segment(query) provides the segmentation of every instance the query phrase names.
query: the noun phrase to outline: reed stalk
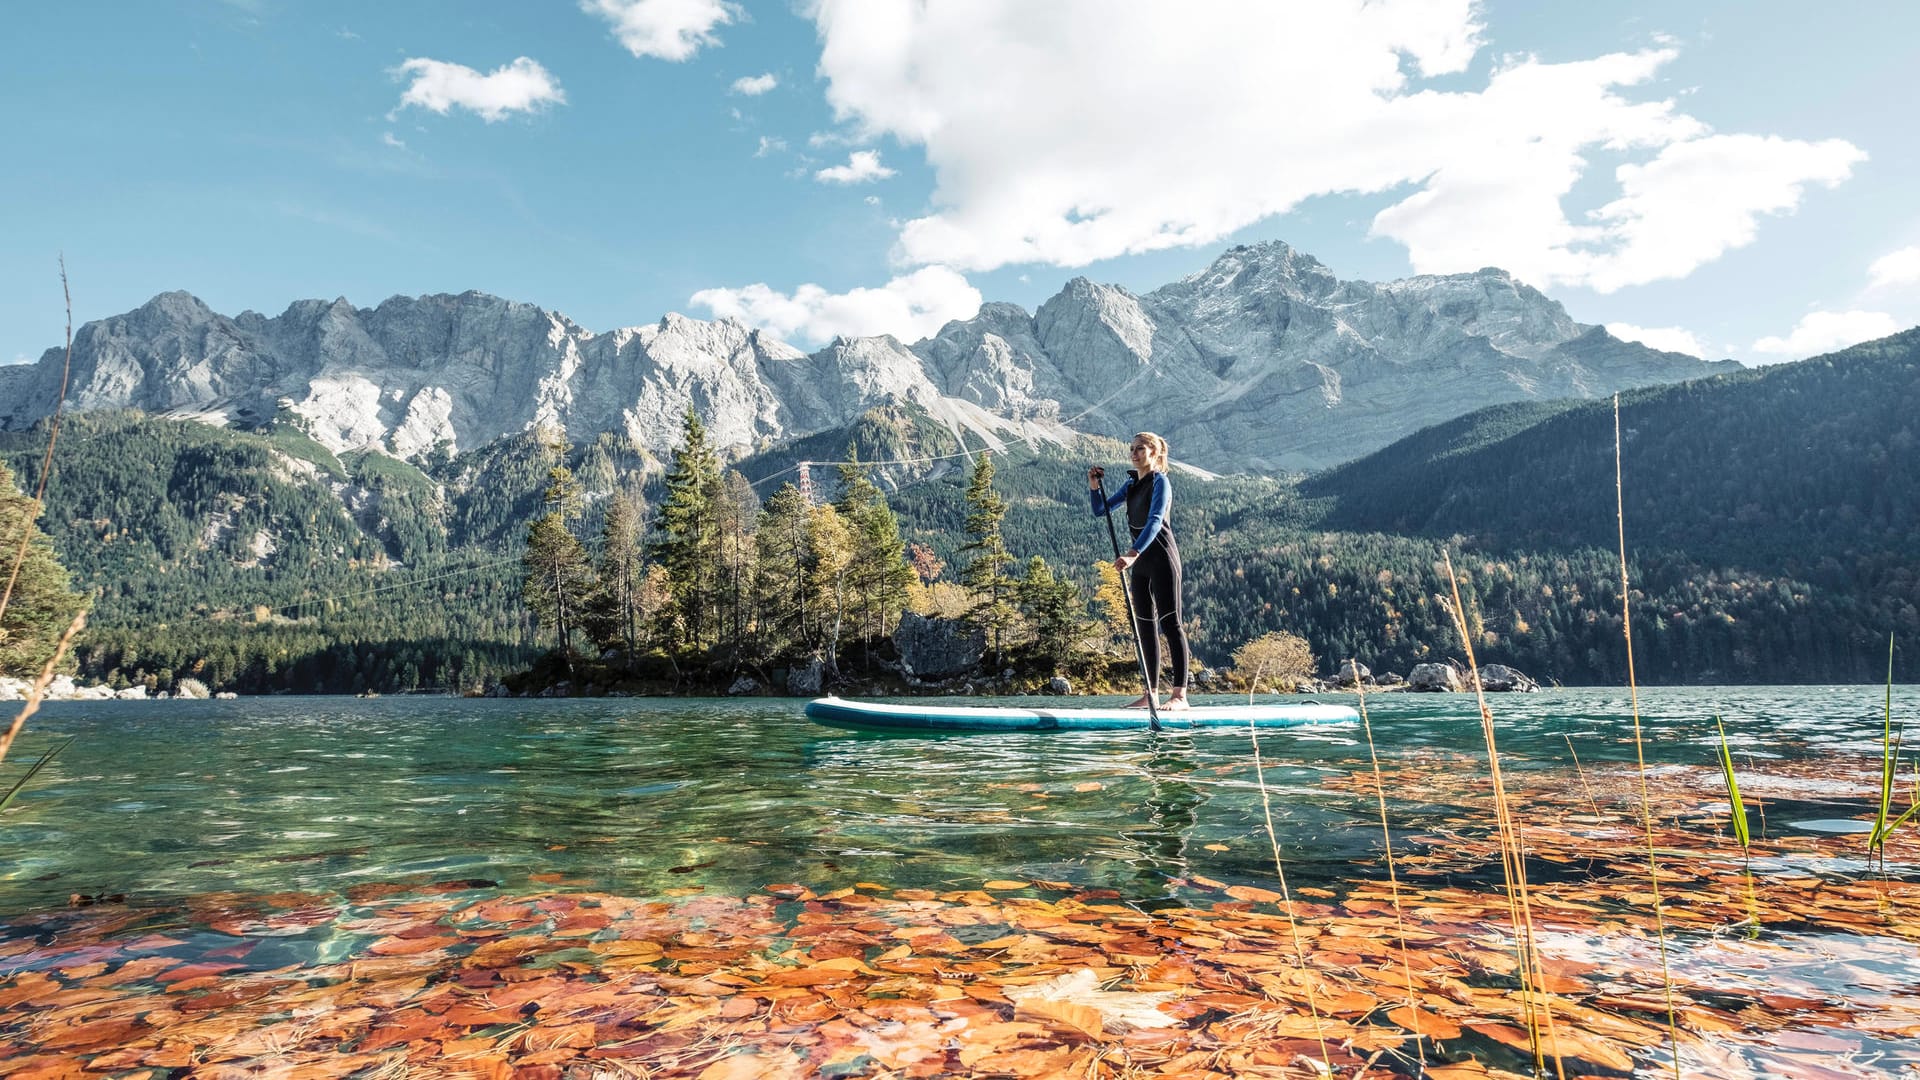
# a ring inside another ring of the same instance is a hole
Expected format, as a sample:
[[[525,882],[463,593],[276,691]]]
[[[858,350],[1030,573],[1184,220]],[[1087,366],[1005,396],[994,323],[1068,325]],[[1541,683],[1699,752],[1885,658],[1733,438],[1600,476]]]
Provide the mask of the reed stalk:
[[[1536,1070],[1544,1064],[1541,1034],[1543,1025],[1552,1049],[1557,1076],[1565,1080],[1564,1062],[1558,1048],[1551,1009],[1546,994],[1536,988],[1544,985],[1544,970],[1540,966],[1524,860],[1524,846],[1504,790],[1492,714],[1486,700],[1471,639],[1471,634],[1449,553],[1443,550],[1443,558],[1452,594],[1453,612],[1472,676],[1493,783],[1497,830],[1500,836],[1507,898],[1515,942],[1516,973],[1521,985],[1527,1025],[1534,1052]],[[1536,1015],[1536,999],[1541,1011]]]
[[[1384,792],[1384,784],[1365,700],[1364,686],[1360,681],[1356,670],[1355,689],[1371,762],[1389,877],[1391,900],[1395,915],[1396,934],[1399,943],[1403,972],[1407,986],[1407,1002],[1421,1073],[1425,1072],[1426,1062],[1419,1023],[1419,1010],[1409,957],[1410,951],[1406,936],[1404,914],[1397,879],[1397,871]]]
[[[1719,737],[1720,760],[1728,795],[1732,828],[1745,856],[1750,860],[1750,834],[1744,803],[1739,789],[1729,746],[1722,719],[1716,714],[1715,719]]]
[[[1563,734],[1563,738],[1567,743],[1576,770],[1576,774],[1580,780],[1594,816],[1600,817],[1601,813],[1591,787],[1570,737]]]
[[[75,635],[83,628],[86,620],[86,612],[84,607],[75,617],[57,643],[55,650],[30,688],[26,703],[4,735],[0,735],[0,762],[3,762],[13,743],[29,718],[37,712],[44,699],[45,692]]]
[[[18,545],[4,589],[0,591],[0,619],[3,619],[28,552],[35,518],[41,510],[50,473],[70,373],[72,353],[72,321],[70,289],[62,255],[59,262],[66,316],[66,339],[65,362],[60,390],[50,424],[48,442],[33,502],[34,515],[23,514]],[[38,710],[55,670],[63,659],[74,636],[84,627],[86,610],[83,605],[57,643],[55,650],[31,688],[25,705],[0,740],[0,762],[4,760],[25,723]]]
[[[1909,809],[1888,824],[1881,837],[1882,846],[1886,837],[1910,820],[1914,819],[1920,810],[1920,757],[1916,757],[1912,763],[1914,767],[1913,776],[1914,794]]]
[[[1666,1005],[1673,1073],[1677,1079],[1681,1074],[1677,1027],[1677,1008],[1671,970],[1658,865],[1655,853],[1652,812],[1644,749],[1644,740],[1638,702],[1631,629],[1630,594],[1624,526],[1624,489],[1622,477],[1622,450],[1619,397],[1617,393],[1613,398],[1616,481],[1616,520],[1619,546],[1621,598],[1627,667],[1644,835]]]
[[[1904,731],[1896,734],[1891,719],[1891,699],[1895,638],[1890,632],[1889,639],[1885,707],[1883,718],[1883,756],[1879,792],[1880,796],[1875,821],[1868,840],[1869,855],[1878,850],[1884,865],[1884,842],[1886,836],[1898,822],[1889,824],[1900,749]]]
[[[73,738],[69,737],[49,750],[17,780],[11,785],[4,796],[0,796],[0,812],[4,812],[12,803],[27,783],[59,753],[72,743]]]
[[[1317,1005],[1313,975],[1308,966],[1304,944],[1297,921],[1271,810],[1270,794],[1264,782],[1264,769],[1257,730],[1250,716],[1249,729],[1257,781],[1260,791],[1265,824],[1287,921],[1303,986],[1314,1023],[1324,1071],[1322,1075],[1332,1076],[1332,1069],[1322,1017]]]

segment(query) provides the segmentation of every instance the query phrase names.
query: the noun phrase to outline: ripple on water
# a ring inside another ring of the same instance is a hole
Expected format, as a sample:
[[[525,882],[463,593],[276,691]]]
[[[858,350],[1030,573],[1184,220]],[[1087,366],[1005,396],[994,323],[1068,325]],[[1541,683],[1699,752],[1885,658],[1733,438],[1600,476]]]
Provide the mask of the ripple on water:
[[[1194,872],[1222,878],[1261,872],[1245,852],[1264,845],[1265,811],[1245,732],[1154,737],[1138,732],[877,738],[807,724],[796,702],[635,699],[619,701],[481,701],[264,698],[212,710],[197,702],[49,704],[18,751],[77,736],[6,814],[9,828],[32,845],[43,883],[15,873],[0,879],[0,913],[58,906],[74,891],[125,893],[151,898],[232,889],[329,888],[335,880],[490,865],[505,879],[552,873],[631,888],[684,886],[665,869],[712,861],[700,883],[741,890],[817,872],[824,852],[849,873],[907,884],[1022,876],[1026,867],[1078,866],[1082,882],[1123,888]],[[1740,762],[1837,763],[1833,743],[1873,747],[1881,729],[1881,687],[1646,690],[1640,701],[1648,755],[1657,777],[1697,771],[1717,713],[1741,746]],[[1304,877],[1378,854],[1373,805],[1332,782],[1367,768],[1372,751],[1346,728],[1261,733],[1265,791],[1288,858]],[[1571,772],[1569,737],[1591,776],[1636,760],[1625,692],[1592,689],[1493,698],[1503,762],[1515,771]],[[1473,782],[1485,765],[1477,707],[1466,695],[1387,695],[1367,700],[1374,745],[1386,770],[1443,760]],[[1462,782],[1456,806],[1450,790],[1407,792],[1391,807],[1397,826],[1418,832],[1453,819],[1476,820],[1475,783]],[[1850,781],[1819,766],[1788,774],[1769,771],[1742,786],[1766,798],[1845,797]],[[189,837],[220,857],[196,861],[148,841]],[[1835,814],[1781,812],[1800,830]],[[1911,711],[1920,695],[1900,687],[1895,709]],[[336,850],[345,834],[364,854]]]

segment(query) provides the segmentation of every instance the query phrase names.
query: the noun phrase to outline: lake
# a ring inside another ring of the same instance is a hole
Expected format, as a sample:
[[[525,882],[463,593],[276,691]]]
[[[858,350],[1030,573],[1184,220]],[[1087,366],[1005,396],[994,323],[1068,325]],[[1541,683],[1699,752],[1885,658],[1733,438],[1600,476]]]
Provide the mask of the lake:
[[[1196,912],[1288,911],[1268,891],[1314,900],[1322,920],[1378,915],[1383,888],[1425,890],[1430,909],[1474,893],[1500,896],[1503,858],[1482,727],[1471,695],[1369,696],[1371,746],[1361,725],[1261,731],[1258,770],[1247,731],[902,737],[849,733],[809,724],[798,700],[319,698],[49,704],[34,720],[0,774],[6,783],[58,740],[73,739],[0,819],[8,857],[0,876],[0,1030],[42,1047],[35,994],[6,995],[8,971],[47,974],[73,992],[63,970],[156,957],[185,966],[225,951],[224,975],[319,967],[355,958],[381,935],[350,924],[376,906],[439,897],[431,926],[538,896],[612,898],[660,911],[756,896],[826,918],[836,889],[979,912],[986,900],[1119,906],[1150,920]],[[1751,1070],[1797,1049],[1868,1075],[1896,1075],[1915,1060],[1904,1033],[1920,986],[1914,825],[1887,843],[1887,866],[1869,865],[1865,834],[1877,795],[1885,689],[1876,687],[1658,688],[1640,693],[1644,747],[1672,940],[1667,979],[1686,984],[1699,1016],[1739,1016],[1746,977],[1852,1003],[1844,1017],[1769,1006],[1738,1066]],[[1625,690],[1576,689],[1491,697],[1505,786],[1526,843],[1529,880],[1579,913],[1537,931],[1538,949],[1564,967],[1614,976],[1649,965],[1644,927],[1651,912],[1632,720]],[[1723,718],[1757,836],[1750,864],[1731,851],[1714,716]],[[1844,919],[1825,921],[1820,897],[1877,882],[1883,912],[1869,929],[1849,901]],[[325,909],[327,913],[249,936],[231,917]],[[1503,900],[1469,924],[1475,938],[1513,937]],[[1510,1036],[1473,1030],[1450,1043],[1497,1055]],[[1704,892],[1742,880],[1759,916]],[[1913,717],[1920,689],[1897,687],[1894,720]],[[1649,1068],[1672,1051],[1619,1035]],[[122,995],[173,993],[163,981],[115,983]],[[1713,1050],[1685,1047],[1688,1067],[1714,1073]],[[1381,822],[1381,789],[1397,862],[1390,879]],[[471,957],[462,943],[442,947],[447,965]],[[1905,765],[1895,813],[1913,801]],[[330,1048],[365,1051],[365,1038],[344,1036]],[[131,1027],[105,1042],[137,1043]],[[621,937],[602,923],[593,940]]]

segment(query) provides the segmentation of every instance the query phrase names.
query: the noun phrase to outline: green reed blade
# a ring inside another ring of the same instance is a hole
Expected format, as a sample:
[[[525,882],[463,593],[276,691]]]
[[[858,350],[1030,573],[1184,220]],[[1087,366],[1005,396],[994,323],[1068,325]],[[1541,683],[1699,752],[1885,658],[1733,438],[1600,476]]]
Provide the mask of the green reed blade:
[[[51,759],[74,740],[70,737],[49,750],[15,782],[0,801],[0,813],[10,805],[33,776],[51,761]]]
[[[1898,754],[1891,718],[1891,698],[1894,652],[1894,635],[1890,633],[1883,733],[1883,764],[1880,789],[1880,800],[1873,828],[1869,835],[1869,851],[1875,850],[1883,844],[1885,835],[1889,830],[1888,820],[1890,816]]]
[[[1729,745],[1721,718],[1716,714],[1715,718],[1720,738],[1720,757],[1727,790],[1735,835],[1744,851],[1750,846],[1750,833],[1744,804],[1738,787]]]
[[[1916,793],[1913,805],[1898,817],[1890,822],[1883,828],[1877,828],[1870,838],[1870,845],[1884,845],[1885,838],[1920,812],[1920,756],[1913,760]]]
[[[1920,812],[1920,804],[1910,808],[1888,824],[1875,838],[1875,843],[1883,845],[1886,837],[1915,816],[1916,812]]]

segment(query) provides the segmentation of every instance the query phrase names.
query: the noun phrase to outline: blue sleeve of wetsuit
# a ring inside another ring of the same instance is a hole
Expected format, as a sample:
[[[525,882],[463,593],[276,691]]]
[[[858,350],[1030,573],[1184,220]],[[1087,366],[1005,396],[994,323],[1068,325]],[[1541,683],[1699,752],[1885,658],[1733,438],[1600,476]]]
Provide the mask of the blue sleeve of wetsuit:
[[[1105,515],[1113,506],[1123,503],[1134,481],[1130,477],[1114,495],[1108,497],[1103,500],[1101,491],[1092,489],[1089,490],[1092,513],[1096,517]]]
[[[1170,486],[1164,473],[1155,471],[1152,475],[1152,493],[1146,522],[1133,546],[1135,552],[1144,552],[1156,537],[1166,519],[1166,515],[1170,498]]]

